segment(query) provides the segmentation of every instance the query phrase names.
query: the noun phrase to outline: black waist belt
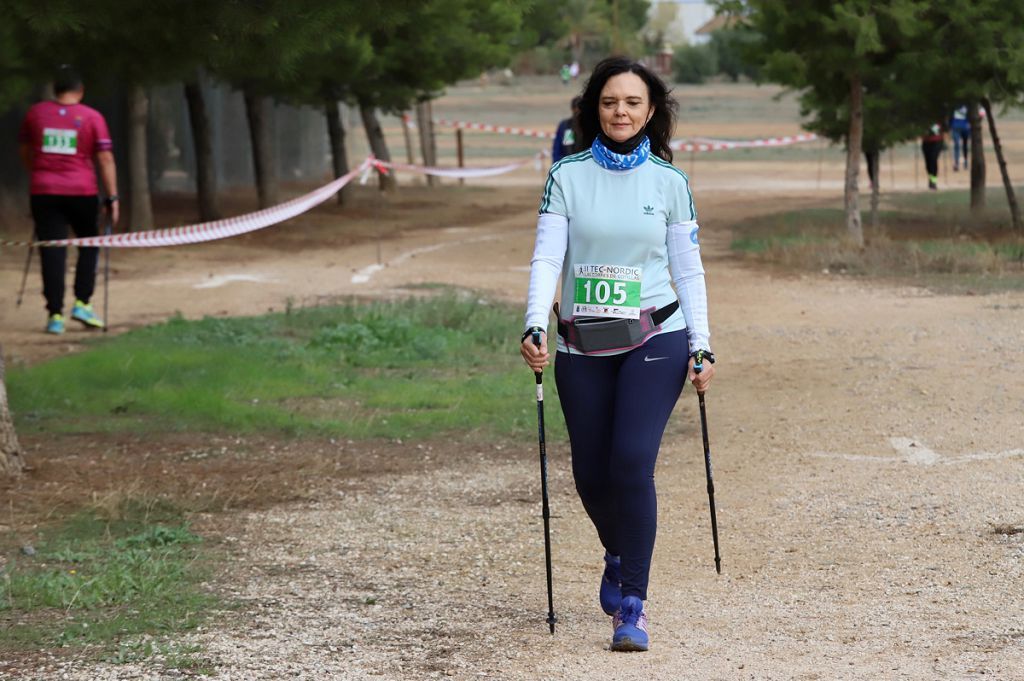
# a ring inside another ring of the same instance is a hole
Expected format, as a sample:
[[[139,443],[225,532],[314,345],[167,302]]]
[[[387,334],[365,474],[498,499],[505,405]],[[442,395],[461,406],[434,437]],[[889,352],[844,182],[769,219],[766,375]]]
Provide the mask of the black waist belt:
[[[677,300],[659,309],[649,312],[642,312],[639,319],[613,319],[591,318],[574,319],[568,322],[561,319],[557,303],[555,306],[558,333],[568,345],[585,353],[623,349],[640,344],[651,334],[658,330],[661,324],[671,316],[680,306]]]

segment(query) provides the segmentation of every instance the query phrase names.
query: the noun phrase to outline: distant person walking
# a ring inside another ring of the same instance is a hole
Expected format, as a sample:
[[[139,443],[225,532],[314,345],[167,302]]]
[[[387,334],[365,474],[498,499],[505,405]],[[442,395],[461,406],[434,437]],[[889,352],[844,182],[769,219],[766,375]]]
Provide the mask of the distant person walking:
[[[567,64],[563,64],[560,70],[560,76],[563,86],[567,86],[569,84],[571,77],[571,67]]]
[[[953,148],[953,172],[959,171],[961,150],[963,157],[963,167],[966,171],[969,166],[969,157],[968,146],[971,134],[971,130],[967,105],[962,105],[954,109],[950,118],[950,129]]]
[[[657,505],[654,475],[663,432],[685,383],[690,380],[699,392],[707,391],[714,373],[714,356],[710,353],[706,287],[699,249],[697,218],[687,176],[672,164],[671,138],[678,106],[659,77],[641,63],[615,56],[598,63],[583,90],[579,118],[581,152],[563,158],[550,169],[540,206],[520,353],[532,371],[542,371],[549,361],[547,342],[549,307],[558,292],[555,379],[570,440],[573,476],[581,501],[597,532],[604,554],[598,597],[602,611],[612,617],[614,651],[645,651],[650,645],[645,607],[657,525]],[[694,372],[696,358],[703,357],[703,373]],[[539,333],[539,347],[531,338]]]
[[[577,152],[578,128],[576,121],[579,111],[580,96],[575,96],[571,102],[572,117],[561,120],[557,127],[552,146],[552,163],[556,163],[564,157]]]
[[[937,184],[939,168],[938,162],[944,143],[944,136],[941,124],[937,123],[931,126],[928,131],[922,138],[922,151],[924,158],[928,180],[928,188],[931,190],[937,190]]]
[[[54,100],[37,103],[30,108],[20,129],[19,150],[22,162],[31,175],[30,200],[37,240],[57,240],[68,238],[68,226],[78,238],[98,236],[99,197],[94,161],[98,166],[106,194],[103,204],[112,225],[116,225],[119,217],[116,174],[111,138],[103,115],[83,104],[84,88],[81,77],[69,66],[62,66],[54,77]],[[46,331],[56,335],[64,332],[63,310],[65,289],[66,247],[46,247],[40,249],[44,293],[48,315]],[[90,300],[94,292],[99,249],[94,247],[79,247],[74,286],[75,301],[70,317],[90,328],[103,328],[104,323],[93,311]]]

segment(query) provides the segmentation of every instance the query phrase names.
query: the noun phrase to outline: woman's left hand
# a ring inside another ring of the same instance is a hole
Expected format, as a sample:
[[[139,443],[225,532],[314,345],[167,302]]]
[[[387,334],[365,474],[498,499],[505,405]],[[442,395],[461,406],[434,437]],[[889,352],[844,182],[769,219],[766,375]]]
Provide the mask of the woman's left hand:
[[[690,356],[687,379],[693,384],[698,393],[704,393],[708,388],[714,376],[715,370],[714,364],[708,361],[703,361],[703,370],[699,373],[694,371],[695,358]]]

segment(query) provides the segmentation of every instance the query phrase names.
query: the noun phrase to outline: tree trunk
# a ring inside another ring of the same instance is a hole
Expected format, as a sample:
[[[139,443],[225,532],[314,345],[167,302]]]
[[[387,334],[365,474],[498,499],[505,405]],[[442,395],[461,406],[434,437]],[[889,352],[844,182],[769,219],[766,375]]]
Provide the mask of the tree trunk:
[[[195,80],[184,85],[192,133],[196,167],[196,180],[197,196],[200,218],[203,222],[219,219],[221,215],[217,194],[217,181],[213,153],[211,126],[201,87],[202,77],[197,71]]]
[[[371,151],[376,158],[382,161],[391,161],[385,138],[374,107],[360,100],[359,105],[360,113]],[[397,185],[393,173],[385,173],[378,171],[381,191],[392,191]]]
[[[349,166],[345,144],[345,130],[341,119],[338,101],[332,97],[327,97],[324,103],[332,157],[332,162],[335,179],[341,177],[349,172]],[[344,205],[347,186],[341,189],[337,195],[337,201],[339,205]]]
[[[415,161],[414,157],[410,131],[410,122],[408,114],[403,112],[401,116],[402,120],[403,135],[406,149],[407,161],[409,165],[414,165]]]
[[[986,96],[980,100],[987,114],[989,129],[1005,189],[1010,210],[1013,230],[1019,234],[1022,230],[1020,209],[1016,199],[1014,188],[1010,180],[1004,154],[998,134],[990,100]]]
[[[970,205],[972,216],[979,218],[984,211],[986,199],[986,168],[984,152],[984,131],[978,111],[978,104],[971,102],[968,107],[968,113],[971,130],[970,137]]]
[[[4,360],[2,347],[0,347],[0,475],[7,477],[19,476],[25,467],[24,453],[19,444],[14,427],[13,420],[9,410],[5,382]]]
[[[424,165],[430,167],[437,167],[436,141],[433,126],[432,113],[432,105],[430,99],[416,103],[416,114],[422,155],[424,160]],[[429,186],[435,186],[438,182],[438,177],[427,175],[427,182]]]
[[[259,96],[246,87],[244,91],[244,99],[249,128],[253,159],[255,179],[260,208],[266,208],[275,205],[279,202],[273,136],[272,104],[268,97]]]
[[[131,85],[128,92],[129,137],[128,146],[129,156],[128,171],[130,206],[130,212],[128,223],[130,229],[151,230],[154,226],[148,170],[147,151],[147,126],[149,107],[149,100],[145,89],[139,85]]]
[[[848,237],[855,246],[861,249],[865,246],[859,206],[858,184],[859,164],[863,135],[863,93],[860,74],[855,74],[850,77],[850,120],[847,138],[847,158],[844,199]]]
[[[873,150],[868,150],[864,152],[869,175],[871,192],[870,211],[870,222],[873,233],[877,234],[879,229],[880,176],[880,150],[875,149]]]

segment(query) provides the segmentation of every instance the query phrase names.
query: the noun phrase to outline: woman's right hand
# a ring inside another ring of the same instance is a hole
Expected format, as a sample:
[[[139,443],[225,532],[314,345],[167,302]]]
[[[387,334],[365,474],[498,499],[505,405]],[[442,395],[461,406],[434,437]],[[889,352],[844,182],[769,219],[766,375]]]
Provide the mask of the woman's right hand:
[[[546,333],[541,332],[541,341],[540,346],[535,345],[533,339],[532,335],[527,336],[523,341],[520,348],[521,353],[527,365],[536,373],[543,371],[544,367],[549,364],[550,357],[547,346],[547,338]]]

